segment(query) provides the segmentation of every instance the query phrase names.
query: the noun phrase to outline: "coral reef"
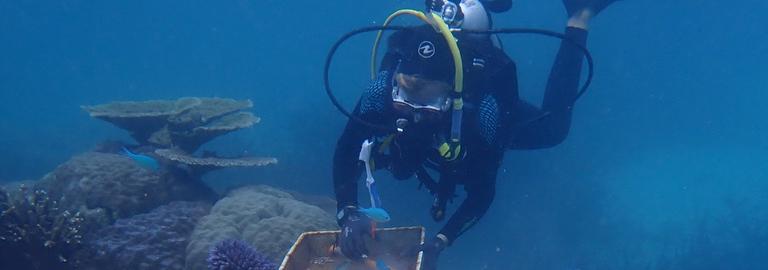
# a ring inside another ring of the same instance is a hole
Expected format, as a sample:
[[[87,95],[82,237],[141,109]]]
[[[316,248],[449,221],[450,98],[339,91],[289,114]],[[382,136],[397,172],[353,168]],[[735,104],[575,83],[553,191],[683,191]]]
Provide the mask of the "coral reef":
[[[273,158],[258,158],[254,157],[232,158],[227,158],[217,157],[213,152],[203,157],[195,157],[178,150],[168,149],[158,149],[153,152],[160,157],[166,160],[190,167],[191,175],[201,175],[207,172],[221,168],[238,167],[253,167],[264,166],[277,163],[277,159]]]
[[[269,258],[259,253],[251,246],[243,241],[235,240],[225,240],[216,245],[210,251],[207,260],[209,270],[273,270],[277,269],[277,265],[272,262]]]
[[[252,102],[248,100],[239,101],[231,99],[186,97],[175,100],[157,100],[138,102],[116,102],[92,106],[82,106],[82,109],[89,113],[91,117],[102,119],[130,132],[131,136],[142,145],[150,145],[160,148],[178,148],[188,153],[192,153],[205,143],[217,137],[239,129],[246,128],[258,123],[260,119],[249,112],[241,111],[252,107]]]
[[[307,204],[297,200],[288,193],[277,189],[265,186],[250,186],[234,190],[214,205],[210,214],[202,218],[195,228],[188,246],[186,263],[187,269],[194,270],[206,269],[206,258],[210,249],[216,244],[222,241],[232,239],[243,239],[274,261],[280,260],[302,232],[316,230],[335,229],[336,225],[333,216],[315,206]]]
[[[85,261],[85,269],[102,269],[108,265],[110,269],[118,270],[167,269],[184,269],[185,251],[190,235],[199,219],[208,213],[210,205],[206,203],[194,202],[171,202],[170,204],[159,207],[146,214],[137,215],[127,219],[121,219],[94,234],[86,242],[88,249],[86,257],[93,259]]]
[[[44,177],[37,185],[53,192],[68,199],[67,206],[71,208],[103,209],[113,221],[119,218],[125,218],[137,214],[147,212],[152,209],[176,200],[213,200],[218,196],[200,180],[185,176],[180,173],[173,173],[166,171],[155,172],[141,168],[132,160],[122,155],[106,153],[89,152],[74,157]]]
[[[222,158],[212,154],[207,154],[202,157],[196,157],[192,155],[200,146],[217,137],[240,129],[247,128],[259,122],[259,118],[244,110],[251,108],[254,104],[249,100],[236,100],[232,99],[187,97],[176,100],[155,100],[139,102],[128,101],[81,107],[92,117],[106,121],[128,131],[138,143],[143,152],[162,157],[168,162],[163,164],[169,171],[184,172],[193,179],[198,179],[203,174],[212,170],[230,167],[244,167],[263,166],[276,163],[276,158],[258,158],[252,157],[230,158]],[[105,143],[98,148],[114,153],[123,147],[115,143]]]
[[[11,195],[3,190],[0,199],[0,269],[76,269],[78,262],[72,258],[82,245],[84,219],[80,212],[66,209],[62,207],[64,199],[56,199],[43,189],[32,190],[21,184],[18,191]]]

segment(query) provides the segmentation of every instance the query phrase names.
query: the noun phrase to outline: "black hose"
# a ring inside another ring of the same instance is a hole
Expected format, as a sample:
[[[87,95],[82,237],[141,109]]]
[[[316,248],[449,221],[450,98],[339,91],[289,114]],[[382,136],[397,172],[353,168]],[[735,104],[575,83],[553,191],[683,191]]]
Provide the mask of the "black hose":
[[[333,57],[340,46],[342,44],[348,39],[359,34],[368,32],[386,30],[403,30],[408,29],[408,27],[398,26],[370,26],[366,27],[360,28],[346,34],[334,43],[329,52],[326,59],[324,69],[324,84],[326,92],[332,103],[339,111],[350,119],[368,127],[384,131],[389,131],[396,130],[395,126],[380,125],[374,124],[359,118],[345,109],[334,96],[331,89],[329,79],[329,70]]]
[[[498,29],[483,31],[462,30],[462,32],[477,34],[487,34],[491,35],[496,34],[535,34],[558,38],[565,41],[569,42],[583,52],[588,65],[588,73],[587,78],[574,99],[572,103],[575,103],[586,91],[591,84],[594,73],[594,64],[592,55],[587,48],[564,35],[553,31],[539,29],[521,28],[501,28],[503,29]]]
[[[411,28],[403,26],[370,26],[357,29],[347,33],[334,43],[329,52],[326,59],[324,69],[324,84],[327,95],[335,107],[343,114],[354,121],[369,127],[386,132],[396,130],[395,125],[379,125],[368,122],[354,115],[345,109],[334,96],[330,86],[329,77],[329,72],[333,57],[341,44],[350,38],[359,34],[375,31],[390,30],[405,30]],[[462,32],[478,34],[535,34],[558,38],[570,42],[583,52],[588,64],[588,73],[587,78],[572,102],[575,103],[586,91],[591,84],[594,73],[594,65],[592,56],[588,49],[582,45],[577,43],[560,33],[546,30],[523,28],[503,28],[492,30],[482,31],[462,30]],[[539,118],[545,117],[546,113],[545,115]]]

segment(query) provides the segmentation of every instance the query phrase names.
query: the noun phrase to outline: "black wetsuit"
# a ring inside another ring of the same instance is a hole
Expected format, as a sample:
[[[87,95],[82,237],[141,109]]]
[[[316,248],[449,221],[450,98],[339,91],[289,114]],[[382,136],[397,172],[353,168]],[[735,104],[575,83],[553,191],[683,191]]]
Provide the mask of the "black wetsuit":
[[[562,42],[549,78],[542,106],[538,107],[519,99],[515,64],[498,48],[492,45],[490,40],[478,42],[464,42],[462,36],[457,36],[465,64],[465,78],[464,97],[466,103],[462,127],[462,146],[466,155],[457,162],[443,162],[433,147],[435,134],[428,132],[435,127],[410,126],[397,135],[389,154],[377,167],[387,167],[397,179],[409,179],[425,164],[430,164],[440,173],[440,182],[454,184],[440,185],[443,191],[437,193],[452,194],[455,185],[463,185],[467,194],[466,198],[440,231],[451,242],[484,215],[494,198],[497,172],[506,149],[533,149],[549,147],[559,144],[567,135],[570,125],[572,105],[577,93],[583,56],[580,50],[568,42]],[[363,168],[358,159],[361,143],[366,139],[387,134],[350,120],[337,143],[333,166],[334,187],[339,209],[358,205],[358,185]],[[398,118],[391,104],[392,77],[398,57],[397,53],[388,51],[383,60],[378,78],[373,81],[356,106],[354,114],[367,121],[378,124],[390,125]],[[566,28],[565,35],[571,40],[582,45],[586,43],[587,31],[575,28]],[[447,131],[443,126],[437,130]]]

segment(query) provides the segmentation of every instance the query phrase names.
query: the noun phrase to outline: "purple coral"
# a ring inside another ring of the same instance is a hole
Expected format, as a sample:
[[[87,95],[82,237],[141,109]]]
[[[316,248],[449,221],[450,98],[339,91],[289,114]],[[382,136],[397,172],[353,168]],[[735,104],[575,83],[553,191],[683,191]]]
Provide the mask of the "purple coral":
[[[227,240],[221,242],[212,248],[209,252],[207,260],[209,270],[274,270],[278,268],[270,259],[256,251],[254,248],[247,243],[239,240]]]

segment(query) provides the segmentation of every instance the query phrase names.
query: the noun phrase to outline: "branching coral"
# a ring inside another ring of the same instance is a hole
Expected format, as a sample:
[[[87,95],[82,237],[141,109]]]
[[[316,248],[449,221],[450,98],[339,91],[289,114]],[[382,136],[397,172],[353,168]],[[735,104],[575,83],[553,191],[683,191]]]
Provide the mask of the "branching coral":
[[[83,236],[82,227],[85,221],[80,212],[61,209],[59,200],[51,198],[46,190],[42,189],[31,190],[22,185],[14,195],[3,194],[4,202],[0,205],[2,212],[0,216],[0,244],[4,253],[4,257],[13,258],[13,262],[4,259],[1,266],[5,269],[73,269],[78,263],[70,260],[73,254],[81,248]]]
[[[254,248],[245,242],[237,240],[225,240],[216,245],[210,251],[207,260],[209,270],[273,270],[277,269],[277,265],[273,263],[270,259],[256,251]]]

